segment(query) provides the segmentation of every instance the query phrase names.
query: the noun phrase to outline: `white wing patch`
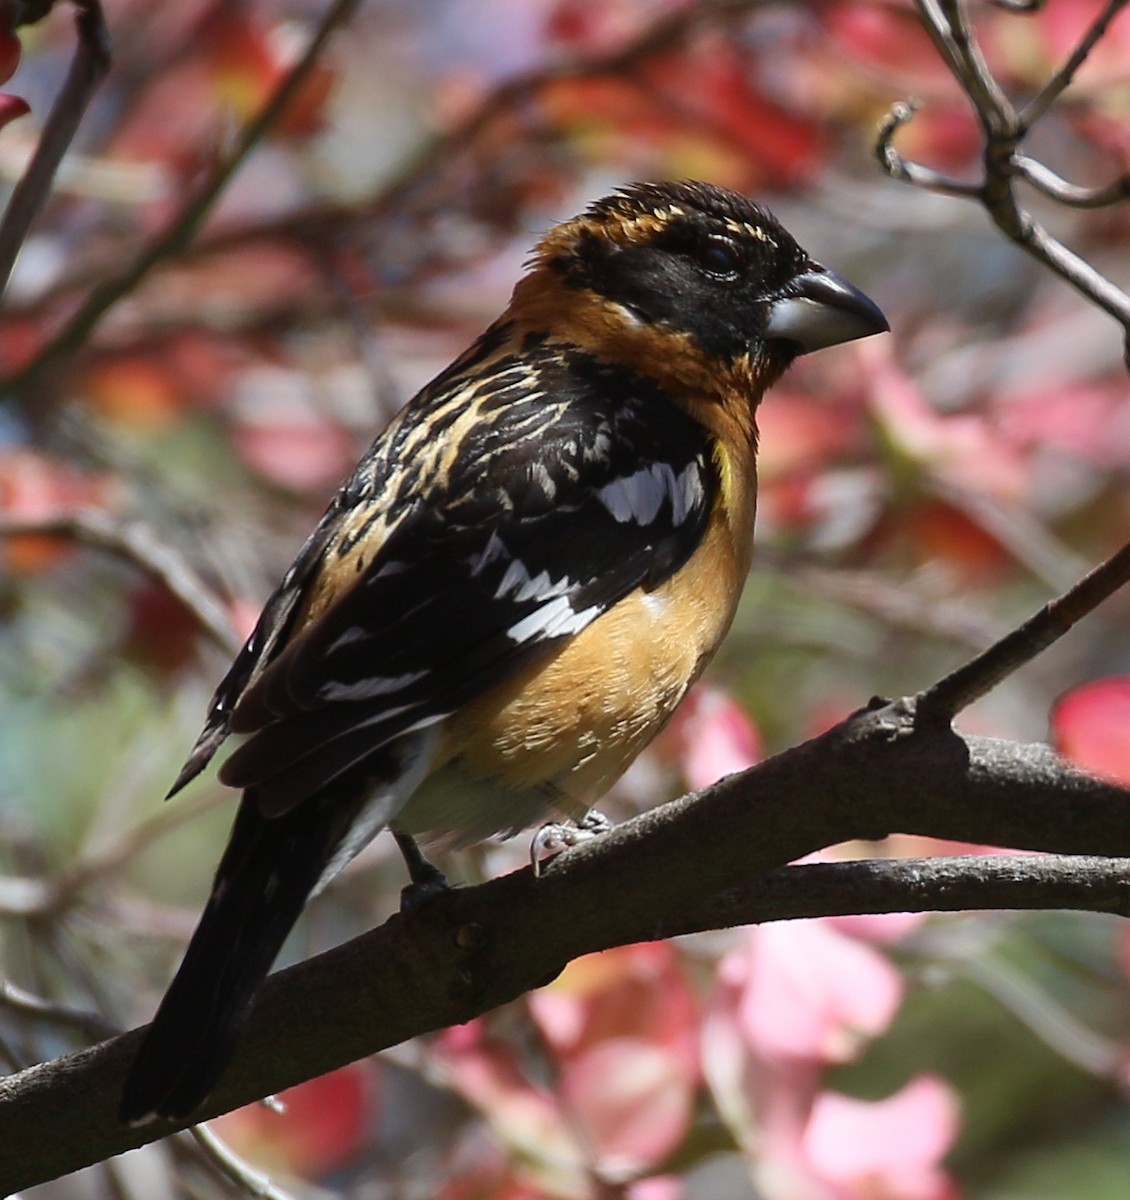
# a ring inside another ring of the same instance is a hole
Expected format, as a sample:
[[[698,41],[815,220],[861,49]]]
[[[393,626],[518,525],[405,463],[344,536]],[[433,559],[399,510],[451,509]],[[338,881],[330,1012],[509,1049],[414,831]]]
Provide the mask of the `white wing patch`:
[[[472,578],[477,578],[489,564],[499,558],[510,558],[509,552],[501,540],[496,531],[492,531],[489,539],[483,550],[476,554],[471,556],[466,560],[471,569]]]
[[[548,638],[579,633],[601,612],[599,606],[592,606],[578,612],[573,609],[567,597],[560,595],[508,628],[507,634],[514,642],[521,643],[540,638]]]
[[[653,523],[665,501],[670,502],[673,523],[677,526],[685,520],[689,511],[704,498],[697,463],[689,463],[677,477],[669,464],[660,462],[652,464],[629,475],[614,480],[599,490],[598,497],[618,523],[632,522],[644,526]]]
[[[530,599],[539,598],[549,600],[567,593],[571,585],[570,577],[564,576],[558,580],[552,580],[547,570],[541,571],[537,576],[531,577],[527,568],[519,559],[512,559],[494,594],[495,599],[508,598],[520,603]]]
[[[672,494],[673,521],[676,526],[682,524],[691,510],[702,506],[705,502],[705,495],[700,471],[697,464],[692,462],[686,466],[677,479],[675,489]]]

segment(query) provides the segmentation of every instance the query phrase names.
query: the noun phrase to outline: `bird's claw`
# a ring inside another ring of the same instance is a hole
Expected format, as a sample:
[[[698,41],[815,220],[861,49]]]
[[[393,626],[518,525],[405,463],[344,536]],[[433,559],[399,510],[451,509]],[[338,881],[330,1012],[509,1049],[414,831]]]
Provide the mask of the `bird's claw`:
[[[543,864],[569,848],[590,840],[609,831],[614,823],[599,810],[591,809],[578,823],[551,822],[544,825],[538,830],[531,842],[530,853],[531,863],[535,876],[540,875]]]

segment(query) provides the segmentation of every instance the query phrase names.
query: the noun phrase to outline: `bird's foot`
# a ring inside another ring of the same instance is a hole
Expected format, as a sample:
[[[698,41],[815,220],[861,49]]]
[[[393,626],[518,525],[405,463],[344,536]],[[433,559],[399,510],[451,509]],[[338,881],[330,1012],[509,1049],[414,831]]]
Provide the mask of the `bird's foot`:
[[[407,867],[411,882],[402,889],[400,895],[400,911],[407,914],[435,896],[449,889],[450,885],[445,875],[427,860],[412,837],[394,830],[393,834]]]
[[[530,858],[535,876],[540,875],[543,864],[569,848],[608,832],[613,826],[612,821],[597,809],[590,809],[578,823],[562,823],[552,822],[542,826],[531,841]]]

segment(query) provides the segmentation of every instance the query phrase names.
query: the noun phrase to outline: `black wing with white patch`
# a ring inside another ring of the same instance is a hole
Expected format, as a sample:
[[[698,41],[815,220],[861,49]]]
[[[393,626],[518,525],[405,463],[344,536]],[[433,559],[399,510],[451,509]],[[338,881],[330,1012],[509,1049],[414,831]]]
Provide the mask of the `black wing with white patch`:
[[[435,723],[575,635],[634,588],[656,586],[682,565],[702,538],[717,487],[707,435],[649,380],[570,349],[543,343],[524,346],[506,387],[479,386],[456,403],[450,437],[419,448],[410,486],[393,499],[402,513],[350,587],[252,679],[229,715],[231,731],[253,734],[225,764],[220,776],[232,786],[253,787],[263,812],[284,812],[397,736]],[[490,379],[509,378],[505,355],[495,363]],[[411,418],[389,434],[405,443]]]

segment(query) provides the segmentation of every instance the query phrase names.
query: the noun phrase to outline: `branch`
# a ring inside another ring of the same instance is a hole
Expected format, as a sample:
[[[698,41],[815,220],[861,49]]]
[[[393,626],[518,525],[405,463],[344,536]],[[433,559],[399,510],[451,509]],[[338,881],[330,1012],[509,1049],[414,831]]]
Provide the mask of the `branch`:
[[[1130,174],[1121,175],[1108,184],[1093,188],[1080,187],[1064,180],[1043,164],[1020,154],[1013,162],[1016,172],[1045,196],[1066,206],[1087,209],[1106,207],[1119,203],[1130,198]]]
[[[1052,236],[1021,205],[1015,189],[1016,179],[1028,180],[1042,193],[1074,207],[1094,207],[1112,203],[1128,194],[1124,177],[1101,189],[1083,189],[1070,184],[1021,153],[1023,142],[1031,129],[1069,85],[1086,58],[1128,0],[1109,0],[1066,62],[1049,80],[1025,110],[1019,114],[991,73],[967,20],[963,0],[916,0],[925,27],[952,75],[970,100],[983,131],[982,179],[975,183],[957,181],[901,157],[892,144],[897,131],[913,117],[916,101],[894,104],[881,124],[876,145],[877,158],[890,177],[930,191],[977,200],[1007,237],[1120,323],[1123,330],[1127,365],[1130,370],[1130,296]],[[1036,4],[1006,4],[1014,11],[1035,11]]]
[[[1097,17],[1063,66],[1057,70],[1041,90],[1023,109],[1021,120],[1025,127],[1029,128],[1045,114],[1074,80],[1076,74],[1097,44],[1106,33],[1112,21],[1126,5],[1127,0],[1109,0],[1104,9]]]
[[[918,715],[947,723],[960,711],[988,693],[1017,669],[1031,660],[1069,631],[1080,620],[1130,580],[1130,547],[1129,543],[1096,567],[1060,596],[1046,604],[1023,623],[974,658],[922,692],[917,699]]]
[[[0,224],[0,295],[6,290],[12,268],[32,223],[48,197],[55,174],[96,89],[110,68],[110,40],[99,0],[76,0],[79,11],[76,20],[78,43],[63,87],[53,105],[33,156],[12,193]]]
[[[827,845],[896,831],[1076,855],[1130,854],[1129,792],[1085,775],[1044,748],[962,736],[934,723],[915,723],[910,700],[857,714],[833,730],[712,788],[654,810],[552,861],[537,880],[528,868],[473,888],[454,890],[327,954],[270,977],[223,1083],[195,1118],[204,1119],[430,1030],[465,1021],[552,979],[572,958],[607,947],[743,923],[839,912],[1050,906],[1130,913],[1130,870],[1109,858],[948,860],[920,863],[851,863],[788,868],[784,864]],[[0,1193],[25,1188],[165,1135],[179,1126],[169,1122],[125,1129],[116,1119],[117,1096],[140,1036],[138,1030],[95,1048],[47,1063],[0,1083]]]
[[[260,1200],[294,1200],[293,1195],[274,1184],[269,1176],[252,1166],[238,1155],[210,1129],[203,1125],[198,1125],[191,1128],[192,1135],[212,1165],[221,1175],[235,1184],[243,1192]]]
[[[167,588],[185,607],[201,627],[222,650],[234,655],[240,645],[227,610],[185,559],[148,526],[139,521],[121,519],[99,509],[83,508],[42,518],[11,517],[0,512],[0,537],[26,535],[66,537],[121,557]]]
[[[98,1013],[75,1008],[47,1000],[23,989],[7,980],[0,979],[0,1006],[10,1009],[26,1018],[42,1024],[76,1030],[87,1038],[106,1038],[118,1032],[112,1023]]]
[[[190,246],[184,244],[169,251],[190,258],[213,255],[257,241],[287,240],[306,246],[340,239],[344,229],[363,224],[368,236],[393,214],[408,212],[436,175],[462,160],[505,119],[537,100],[546,89],[561,82],[630,75],[649,60],[683,44],[699,29],[737,20],[763,4],[765,0],[704,0],[657,19],[632,41],[607,53],[569,57],[511,77],[496,86],[461,120],[430,142],[374,199],[364,205],[324,203],[255,223],[236,222],[203,234]],[[42,318],[45,306],[73,293],[89,279],[90,270],[83,270],[81,280],[71,276],[57,282],[20,313]],[[35,359],[0,387],[17,388],[34,381],[49,364]],[[510,149],[513,139],[508,136],[503,144]]]
[[[228,156],[221,157],[197,191],[173,218],[164,231],[145,247],[124,270],[94,289],[89,298],[29,363],[6,379],[0,380],[0,393],[14,393],[26,388],[58,361],[77,350],[115,303],[134,290],[144,277],[160,263],[185,249],[232,177],[285,110],[316,63],[323,47],[337,27],[350,18],[361,0],[333,0],[305,50],[258,113],[240,131]]]
[[[982,189],[981,184],[955,180],[932,169],[903,158],[894,147],[894,138],[899,129],[911,120],[920,107],[920,101],[913,99],[896,102],[880,122],[876,145],[876,154],[881,165],[890,177],[930,191],[966,198],[980,198]]]

